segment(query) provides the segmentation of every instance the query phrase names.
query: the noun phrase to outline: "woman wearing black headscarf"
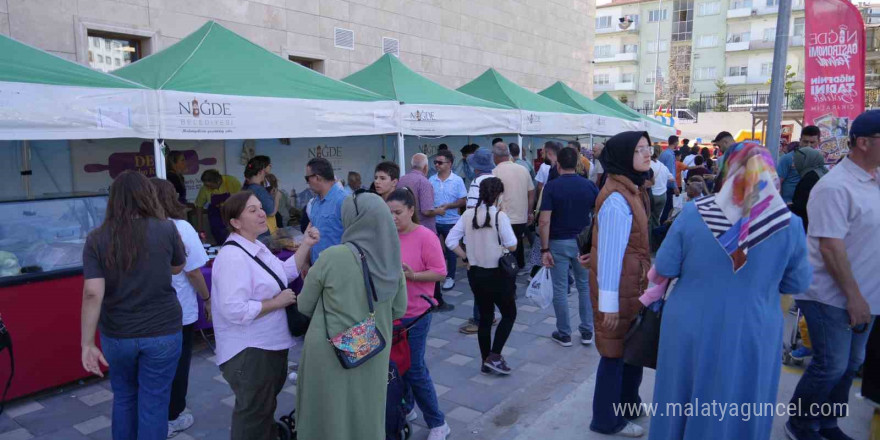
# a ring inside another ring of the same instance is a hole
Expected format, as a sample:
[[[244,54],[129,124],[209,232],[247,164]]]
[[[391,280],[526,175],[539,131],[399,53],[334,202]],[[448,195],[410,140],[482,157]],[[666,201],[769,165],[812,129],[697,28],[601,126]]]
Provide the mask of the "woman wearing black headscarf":
[[[642,378],[642,367],[625,364],[622,358],[624,338],[630,323],[642,306],[638,299],[647,287],[647,273],[650,267],[649,226],[649,197],[644,184],[649,177],[652,149],[648,133],[634,131],[621,133],[609,139],[599,159],[605,171],[605,183],[596,201],[597,216],[593,228],[593,239],[590,263],[590,288],[594,317],[597,349],[602,357],[598,367],[593,405],[592,431],[629,437],[644,436],[644,429],[630,421],[642,416],[639,388]],[[633,410],[621,414],[618,407],[622,404]]]

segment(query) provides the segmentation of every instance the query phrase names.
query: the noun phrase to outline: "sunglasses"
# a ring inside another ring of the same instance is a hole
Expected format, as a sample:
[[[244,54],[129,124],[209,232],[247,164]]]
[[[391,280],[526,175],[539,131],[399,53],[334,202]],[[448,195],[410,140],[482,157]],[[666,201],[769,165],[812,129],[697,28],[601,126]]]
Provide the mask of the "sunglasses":
[[[444,161],[436,160],[432,162],[436,165],[442,165],[450,162]]]

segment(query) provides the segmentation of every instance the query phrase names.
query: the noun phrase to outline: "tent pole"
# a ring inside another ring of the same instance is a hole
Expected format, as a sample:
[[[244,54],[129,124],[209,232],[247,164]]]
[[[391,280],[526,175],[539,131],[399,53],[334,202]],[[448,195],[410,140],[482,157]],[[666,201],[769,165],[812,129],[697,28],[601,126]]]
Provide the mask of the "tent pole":
[[[28,140],[23,140],[21,146],[21,176],[22,184],[26,197],[30,198],[31,196],[30,178],[32,171],[30,161],[30,145]]]
[[[524,156],[525,158],[523,144],[523,139],[521,134],[517,134],[517,144],[520,148],[520,158],[521,160]]]
[[[594,138],[593,134],[590,134],[589,147],[591,150],[594,143]]]
[[[404,143],[405,139],[403,133],[398,133],[397,137],[398,145],[398,162],[401,170],[406,170],[405,161],[405,152]]]
[[[166,173],[165,162],[165,158],[163,152],[164,141],[159,139],[154,139],[154,161],[156,169],[156,177],[163,179],[167,179]]]

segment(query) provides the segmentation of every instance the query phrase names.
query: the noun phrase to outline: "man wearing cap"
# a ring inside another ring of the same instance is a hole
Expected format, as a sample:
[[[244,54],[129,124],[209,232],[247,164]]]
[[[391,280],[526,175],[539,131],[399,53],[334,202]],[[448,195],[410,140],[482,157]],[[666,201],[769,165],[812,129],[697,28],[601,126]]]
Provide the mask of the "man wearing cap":
[[[847,415],[846,407],[853,379],[865,358],[865,349],[875,315],[880,314],[880,277],[876,276],[880,268],[880,176],[880,109],[864,113],[854,120],[850,132],[850,154],[817,182],[810,196],[807,209],[809,218],[808,235],[809,260],[814,269],[814,275],[808,292],[794,296],[804,314],[810,335],[822,335],[812,338],[814,357],[800,380],[791,401],[799,410],[784,426],[790,439],[852,439],[838,428],[838,418]]]

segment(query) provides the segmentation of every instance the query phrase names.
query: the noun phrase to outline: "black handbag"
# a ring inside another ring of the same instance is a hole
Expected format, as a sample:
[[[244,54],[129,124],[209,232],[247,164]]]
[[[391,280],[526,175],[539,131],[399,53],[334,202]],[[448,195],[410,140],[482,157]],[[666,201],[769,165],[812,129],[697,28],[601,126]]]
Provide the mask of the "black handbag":
[[[642,307],[625,336],[623,360],[628,364],[656,369],[663,307],[665,306],[665,297],[659,300],[659,311],[654,311],[652,307]]]
[[[357,257],[361,260],[366,294],[369,310],[369,317],[349,327],[331,338],[326,323],[326,310],[324,306],[324,299],[322,295],[321,303],[324,316],[326,336],[343,369],[353,369],[363,364],[384,350],[386,346],[385,339],[375,324],[374,299],[378,301],[367,262],[362,249],[356,244],[351,242],[357,249]]]
[[[499,246],[502,248],[502,254],[498,261],[498,267],[507,275],[511,277],[515,277],[520,269],[517,262],[515,255],[509,252],[509,250],[503,246],[500,236],[500,227],[498,221],[500,211],[496,211],[496,215],[495,224]]]
[[[310,322],[310,318],[298,311],[297,304],[293,304],[286,307],[285,310],[287,316],[288,328],[291,334],[296,337],[303,336],[307,332]],[[237,242],[231,240],[224,243],[223,246],[230,245],[237,247],[243,251],[275,279],[282,291],[289,288],[282,281],[264,262],[248,252]]]

